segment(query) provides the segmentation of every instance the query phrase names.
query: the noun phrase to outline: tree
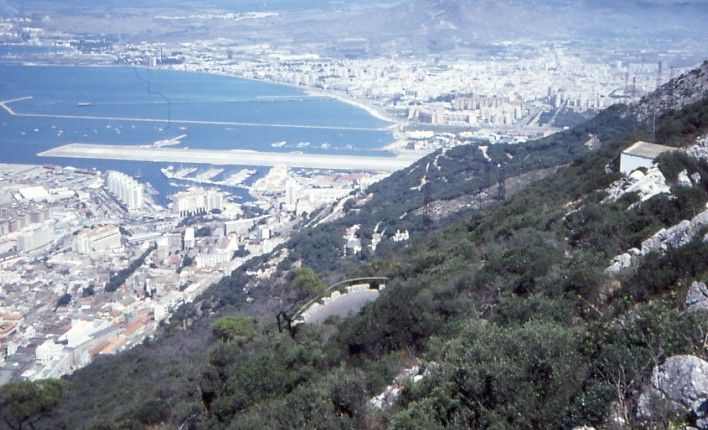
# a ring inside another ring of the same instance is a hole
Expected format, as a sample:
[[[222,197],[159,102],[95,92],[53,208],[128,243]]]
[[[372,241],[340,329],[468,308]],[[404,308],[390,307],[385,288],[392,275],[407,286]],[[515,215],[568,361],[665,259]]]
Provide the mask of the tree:
[[[56,311],[59,307],[66,306],[70,304],[72,299],[72,295],[68,293],[64,293],[64,294],[60,296],[57,300],[56,305],[54,310]]]
[[[35,428],[35,424],[42,418],[51,414],[53,410],[61,402],[67,383],[62,380],[43,380],[39,381],[19,381],[9,383],[0,389],[0,415],[5,423],[12,429],[22,430],[27,424],[31,430]]]
[[[303,267],[292,270],[292,274],[293,276],[292,285],[296,291],[307,296],[324,296],[326,293],[326,286],[324,283],[310,267]]]
[[[95,285],[92,283],[86,288],[82,291],[82,297],[87,297],[94,296],[95,294]]]
[[[230,316],[217,319],[212,325],[212,330],[215,336],[219,339],[226,342],[233,341],[237,343],[242,343],[248,340],[253,339],[256,335],[256,331],[254,321],[252,318],[243,316]]]
[[[180,265],[177,270],[178,275],[185,268],[193,265],[194,263],[194,258],[190,256],[186,255],[182,260]]]
[[[154,426],[164,422],[170,416],[170,407],[168,403],[162,400],[149,400],[148,402],[142,403],[134,413],[134,417],[141,423]]]

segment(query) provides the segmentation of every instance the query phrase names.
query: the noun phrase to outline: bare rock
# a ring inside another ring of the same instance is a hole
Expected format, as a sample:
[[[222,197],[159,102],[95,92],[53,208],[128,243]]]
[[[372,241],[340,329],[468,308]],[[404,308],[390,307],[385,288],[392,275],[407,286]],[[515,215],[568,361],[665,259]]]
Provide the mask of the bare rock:
[[[696,172],[690,176],[691,180],[694,185],[700,185],[702,179],[700,173]]]
[[[404,386],[408,381],[419,382],[425,375],[424,371],[422,375],[418,365],[413,366],[402,370],[394,379],[391,385],[388,385],[383,392],[369,400],[370,405],[378,409],[384,409],[389,407],[396,403],[400,397]]]
[[[613,258],[612,264],[604,271],[611,275],[615,275],[628,268],[632,266],[633,262],[632,254],[627,253],[623,253]]]
[[[693,282],[689,288],[685,301],[687,311],[688,310],[708,310],[708,286],[703,282]]]
[[[659,401],[664,401],[670,408],[687,412],[693,410],[696,405],[705,402],[708,397],[708,362],[692,355],[677,355],[669,358],[661,365],[654,368],[651,378],[651,385],[640,396],[638,404],[638,417],[646,419],[651,418],[654,405]]]
[[[688,173],[685,169],[679,173],[677,180],[678,185],[687,187],[691,187],[693,184],[690,179],[688,175]]]

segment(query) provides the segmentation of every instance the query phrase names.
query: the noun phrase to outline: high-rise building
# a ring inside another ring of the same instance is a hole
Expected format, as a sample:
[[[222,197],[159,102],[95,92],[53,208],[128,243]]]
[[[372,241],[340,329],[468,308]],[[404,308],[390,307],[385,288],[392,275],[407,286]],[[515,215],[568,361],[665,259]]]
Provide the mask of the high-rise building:
[[[189,249],[194,248],[196,244],[195,237],[195,231],[193,227],[187,227],[184,234],[184,247],[185,249]]]
[[[182,216],[192,215],[211,212],[213,209],[223,210],[224,206],[224,200],[223,196],[219,191],[213,190],[205,190],[201,188],[192,188],[183,192],[177,193],[172,196],[175,211]]]
[[[223,210],[224,204],[223,195],[217,191],[213,190],[209,190],[206,194],[206,208],[207,212],[216,209]]]
[[[144,186],[131,177],[120,172],[114,171],[109,171],[107,178],[107,188],[115,197],[131,211],[138,210],[142,208],[144,201]]]
[[[74,237],[73,246],[73,250],[78,253],[87,254],[94,252],[98,253],[118,250],[122,248],[121,236],[120,229],[114,225],[107,225],[80,232]]]
[[[285,181],[285,209],[289,211],[293,211],[295,210],[299,195],[300,187],[296,180],[290,178]]]
[[[20,233],[17,238],[17,248],[19,252],[30,252],[45,246],[52,242],[54,240],[55,234],[53,227],[49,226],[40,226]]]

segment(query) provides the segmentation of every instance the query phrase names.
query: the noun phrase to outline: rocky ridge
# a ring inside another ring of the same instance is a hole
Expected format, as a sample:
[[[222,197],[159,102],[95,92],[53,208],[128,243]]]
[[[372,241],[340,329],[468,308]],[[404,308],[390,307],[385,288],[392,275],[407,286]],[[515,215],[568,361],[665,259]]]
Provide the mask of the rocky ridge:
[[[657,112],[657,117],[670,111],[680,109],[687,105],[694,103],[708,96],[708,61],[704,61],[699,67],[677,78],[675,78],[661,86],[658,90],[644,97],[638,102],[631,105],[627,114],[632,115],[641,122],[648,122],[653,116],[655,105]]]

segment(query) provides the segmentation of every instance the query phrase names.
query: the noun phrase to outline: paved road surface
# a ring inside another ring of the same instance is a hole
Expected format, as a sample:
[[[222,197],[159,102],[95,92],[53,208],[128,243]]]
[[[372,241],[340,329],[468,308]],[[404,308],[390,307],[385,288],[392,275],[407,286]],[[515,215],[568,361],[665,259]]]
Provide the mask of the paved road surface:
[[[351,313],[356,313],[368,303],[377,299],[379,295],[379,290],[356,290],[347,294],[334,298],[323,306],[318,306],[305,320],[306,323],[321,324],[331,316],[346,316]]]

